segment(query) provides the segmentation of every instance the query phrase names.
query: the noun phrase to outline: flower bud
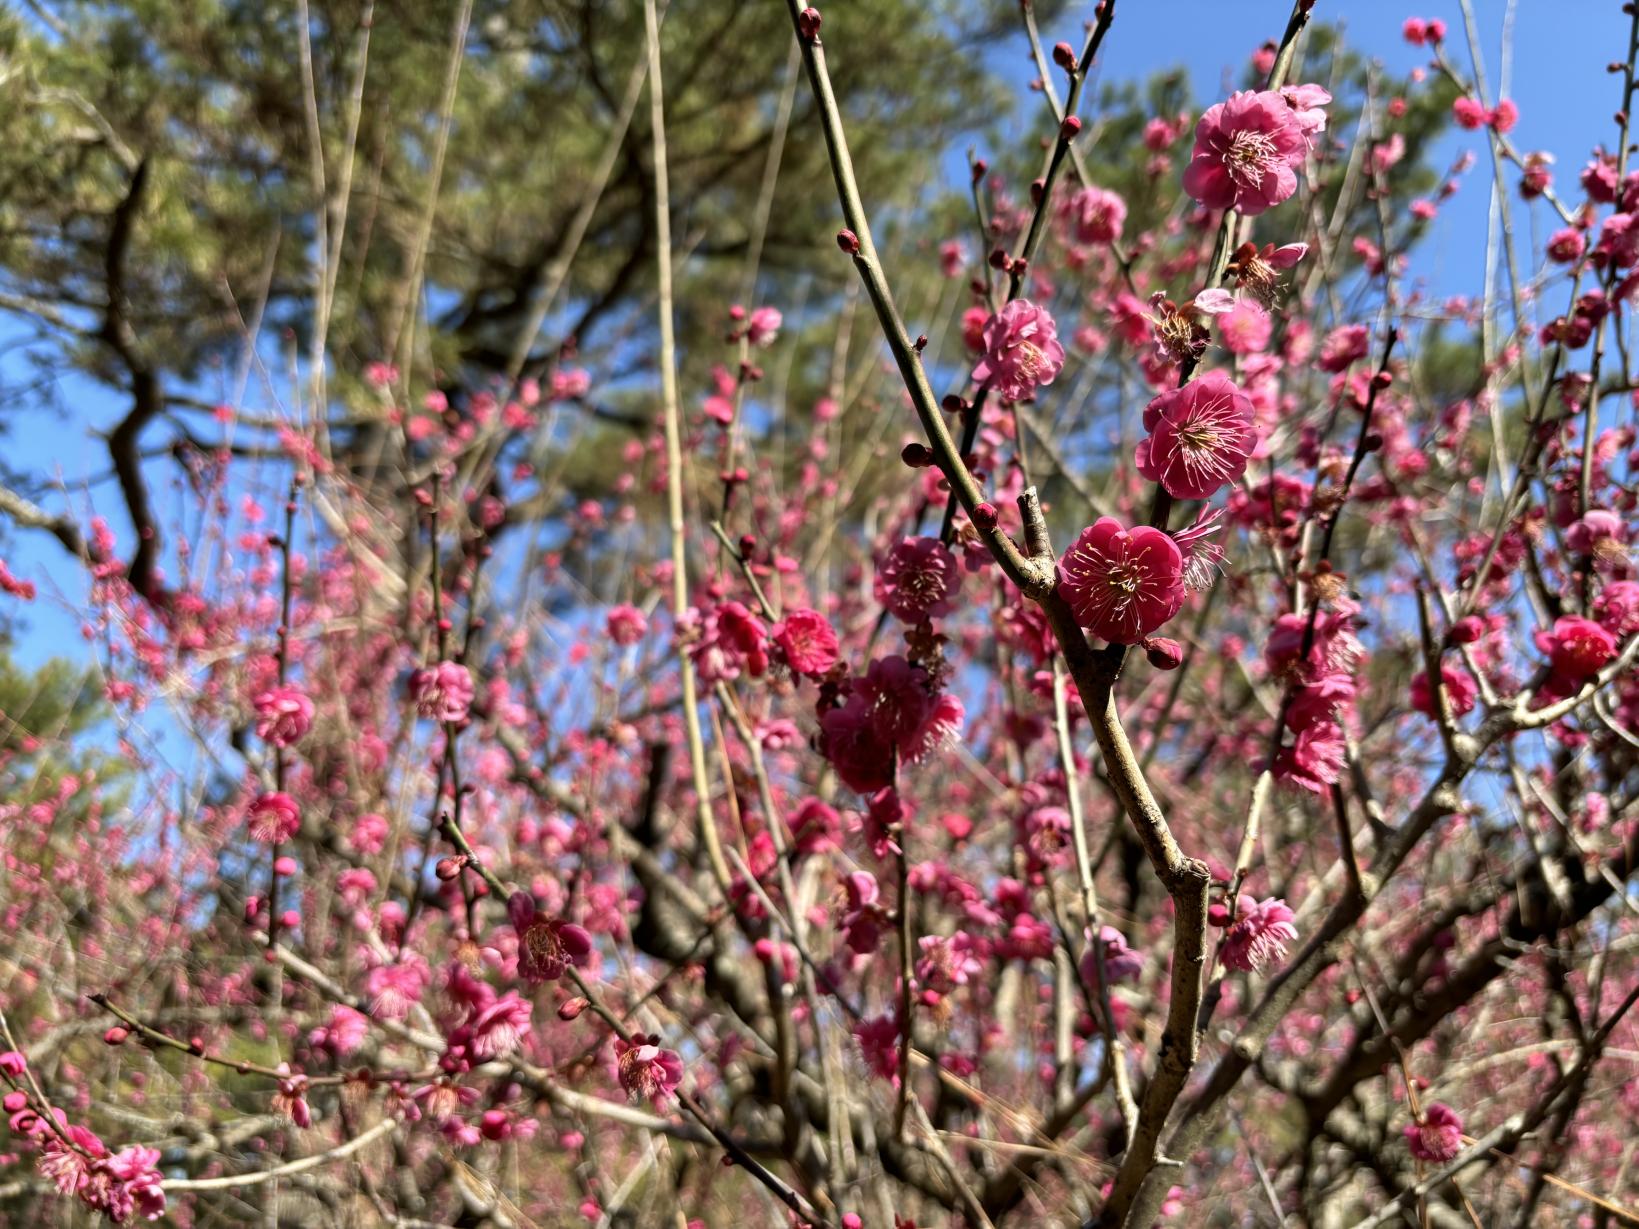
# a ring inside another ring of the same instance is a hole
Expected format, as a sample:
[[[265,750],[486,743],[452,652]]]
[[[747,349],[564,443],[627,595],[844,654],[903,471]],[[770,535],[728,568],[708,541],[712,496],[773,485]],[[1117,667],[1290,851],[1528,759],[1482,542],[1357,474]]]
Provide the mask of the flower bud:
[[[1374,374],[1371,382],[1373,387],[1379,390],[1386,389],[1392,385],[1393,381],[1393,375],[1385,369]]]
[[[1055,44],[1052,50],[1052,57],[1055,64],[1068,73],[1074,73],[1076,66],[1076,59],[1074,51],[1069,43],[1061,41]]]
[[[1062,122],[1059,135],[1061,140],[1067,143],[1075,138],[1082,129],[1082,121],[1076,115],[1067,115]]]
[[[909,467],[915,469],[930,467],[934,462],[934,456],[926,444],[915,441],[906,444],[901,452],[901,460]]]
[[[560,1020],[566,1021],[572,1021],[579,1017],[590,1003],[586,998],[577,996],[569,999],[559,1006],[557,1013]]]
[[[1144,640],[1143,644],[1148,660],[1153,667],[1159,670],[1168,671],[1178,668],[1183,659],[1183,650],[1178,641],[1163,637],[1155,637]]]
[[[987,532],[996,528],[998,516],[997,510],[993,504],[987,501],[976,504],[973,510],[971,519],[976,527],[982,531]]]
[[[124,1043],[129,1036],[129,1032],[126,1028],[119,1026],[112,1026],[103,1034],[103,1041],[110,1046],[118,1046]]]
[[[822,16],[816,8],[810,6],[803,9],[799,15],[797,21],[799,33],[802,39],[811,43],[817,43],[822,20]]]
[[[461,859],[451,856],[439,860],[435,868],[435,874],[439,880],[446,882],[456,879],[460,873],[462,868]]]
[[[837,238],[838,245],[844,253],[851,255],[858,255],[860,251],[860,243],[856,234],[848,228],[838,231]]]

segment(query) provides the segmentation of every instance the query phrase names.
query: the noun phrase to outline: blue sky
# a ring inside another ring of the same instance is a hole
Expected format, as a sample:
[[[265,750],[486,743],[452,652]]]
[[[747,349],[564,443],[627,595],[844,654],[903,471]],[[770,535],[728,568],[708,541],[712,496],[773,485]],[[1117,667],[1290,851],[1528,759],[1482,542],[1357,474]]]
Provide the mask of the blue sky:
[[[1591,147],[1612,135],[1611,114],[1620,102],[1620,77],[1607,74],[1604,66],[1624,53],[1628,21],[1613,0],[1519,0],[1514,17],[1514,54],[1506,91],[1521,108],[1515,139],[1521,150],[1545,149],[1557,155],[1556,182],[1571,186]],[[1181,63],[1190,73],[1197,98],[1204,103],[1217,99],[1259,43],[1280,33],[1288,9],[1278,0],[1121,0],[1101,69],[1107,79],[1138,77]],[[14,421],[5,442],[13,469],[61,476],[71,491],[78,491],[88,476],[107,473],[107,452],[100,435],[124,413],[125,404],[84,381],[68,379],[58,389],[69,413],[60,421],[33,414]],[[1445,207],[1411,270],[1437,295],[1479,292],[1491,178],[1480,134],[1455,132],[1437,154],[1436,165],[1445,165],[1467,147],[1482,159]],[[23,662],[36,663],[55,654],[84,655],[77,619],[55,603],[53,592],[60,590],[70,604],[84,599],[84,578],[55,542],[36,532],[11,532],[0,553],[16,573],[40,584],[41,596],[31,609],[17,647]],[[1344,23],[1347,42],[1400,74],[1427,60],[1426,54],[1404,43],[1399,29],[1405,16],[1442,17],[1449,26],[1448,46],[1455,61],[1466,67],[1469,59],[1460,6],[1452,0],[1416,5],[1320,1],[1316,16]],[[1507,4],[1502,0],[1475,0],[1486,79],[1494,97],[1504,76],[1502,34]],[[1023,88],[1035,73],[1022,39],[996,49],[992,66]],[[13,347],[17,325],[0,319],[0,373],[8,385],[27,376]],[[1082,19],[1091,6],[1081,5],[1042,32],[1047,43],[1062,38],[1079,44]],[[108,483],[95,490],[96,503],[130,546],[116,490]],[[1040,133],[1042,112],[1026,98],[1014,129],[1022,141]],[[165,461],[153,467],[156,503],[164,510],[172,472]],[[1546,235],[1550,218],[1538,206],[1537,235]],[[1532,236],[1520,210],[1521,245]],[[167,429],[158,424],[148,443],[163,441]]]

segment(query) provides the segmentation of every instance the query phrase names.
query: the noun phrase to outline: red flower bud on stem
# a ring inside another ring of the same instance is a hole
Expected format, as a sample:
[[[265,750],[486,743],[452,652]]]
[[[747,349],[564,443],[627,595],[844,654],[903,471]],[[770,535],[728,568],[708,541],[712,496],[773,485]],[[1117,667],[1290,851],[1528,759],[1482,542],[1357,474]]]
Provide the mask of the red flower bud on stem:
[[[1143,641],[1147,658],[1152,666],[1158,670],[1169,671],[1177,668],[1183,661],[1183,650],[1178,641],[1163,637],[1154,637]]]

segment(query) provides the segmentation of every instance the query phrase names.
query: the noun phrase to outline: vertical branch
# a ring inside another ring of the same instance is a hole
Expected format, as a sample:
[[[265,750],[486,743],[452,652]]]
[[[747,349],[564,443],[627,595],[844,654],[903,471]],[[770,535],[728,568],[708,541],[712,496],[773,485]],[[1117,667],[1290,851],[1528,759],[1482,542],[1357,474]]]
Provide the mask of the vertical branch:
[[[1186,856],[1178,845],[1138,763],[1114,705],[1113,690],[1124,653],[1095,653],[1064,597],[1058,593],[1050,546],[1033,490],[1019,497],[1030,552],[1027,556],[991,517],[975,521],[975,528],[1006,576],[1044,609],[1086,709],[1104,759],[1110,784],[1123,806],[1153,868],[1173,900],[1176,913],[1171,977],[1172,995],[1156,1068],[1141,1105],[1138,1126],[1106,1207],[1106,1223],[1119,1223],[1147,1175],[1158,1165],[1161,1130],[1186,1081],[1199,1049],[1195,1025],[1200,1003],[1210,871],[1202,861]],[[873,243],[819,37],[820,14],[787,0],[792,21],[799,35],[847,228],[837,237],[862,278],[939,467],[970,516],[983,496],[955,446],[893,298]]]
[[[897,874],[898,909],[897,924],[900,980],[898,1009],[900,1017],[900,1031],[898,1055],[899,1086],[897,1095],[894,1127],[896,1139],[903,1139],[908,1108],[912,1098],[910,1065],[915,1001],[913,991],[914,960],[913,947],[915,939],[910,900],[908,841],[908,827],[902,819],[898,825],[896,870]]]
[[[669,192],[658,15],[655,0],[644,0],[654,182],[660,375],[667,458],[667,500],[672,562],[672,611],[677,628],[681,628],[689,610],[680,417],[676,372],[676,349],[673,312],[672,256],[669,214]],[[732,876],[722,850],[710,804],[710,788],[700,721],[696,676],[687,644],[678,644],[683,710],[699,832],[720,890],[728,900]]]
[[[1106,1048],[1105,1058],[1130,1147],[1137,1127],[1138,1111],[1134,1100],[1126,1067],[1125,1045],[1116,1029],[1100,930],[1100,911],[1070,728],[1066,683],[1062,662],[1055,656],[1053,663],[1053,696],[1056,733],[1061,766],[1065,778],[1076,861],[1089,947],[1096,971],[1096,992]]]
[[[281,594],[280,619],[277,629],[277,681],[282,688],[287,682],[289,671],[289,647],[292,595],[290,556],[300,478],[292,477],[285,505],[284,531],[280,541],[281,571]],[[270,858],[267,902],[268,914],[268,941],[270,948],[277,941],[280,918],[278,913],[279,877],[278,866],[283,845],[275,839],[270,848]],[[285,748],[278,743],[274,744],[274,766],[275,790],[281,792],[285,789],[286,771]]]

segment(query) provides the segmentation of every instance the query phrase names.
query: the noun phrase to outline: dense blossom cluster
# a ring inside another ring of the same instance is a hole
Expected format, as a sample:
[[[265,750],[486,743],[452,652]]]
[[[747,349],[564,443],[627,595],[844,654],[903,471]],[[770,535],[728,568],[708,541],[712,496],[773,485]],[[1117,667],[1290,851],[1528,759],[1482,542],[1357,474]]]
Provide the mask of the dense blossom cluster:
[[[899,379],[859,337],[889,294],[816,306],[770,275],[715,303],[656,419],[622,412],[625,335],[594,374],[577,338],[510,380],[462,384],[423,362],[368,364],[361,385],[387,461],[349,462],[318,429],[273,434],[278,483],[223,447],[194,478],[207,541],[173,546],[156,590],[138,591],[106,522],[86,530],[86,632],[117,733],[100,760],[19,711],[0,755],[7,931],[25,936],[0,995],[8,1052],[0,1056],[16,1168],[113,1221],[220,1222],[227,1197],[197,1179],[311,1156],[285,1218],[393,1206],[426,1179],[418,1223],[477,1215],[479,1178],[522,1214],[614,1223],[641,1198],[667,1222],[822,1224],[1018,1222],[1050,1207],[1117,1226],[1263,1217],[1387,1208],[1493,1128],[1507,1163],[1472,1180],[1523,1223],[1566,1191],[1612,1192],[1627,1166],[1612,1144],[1639,1107],[1633,1080],[1585,1078],[1637,996],[1628,887],[1639,860],[1639,572],[1632,561],[1639,441],[1626,305],[1639,286],[1639,171],[1603,149],[1555,196],[1549,157],[1512,147],[1520,116],[1448,60],[1443,21],[1409,18],[1403,38],[1431,61],[1400,81],[1328,44],[1330,88],[1289,81],[1292,45],[1257,48],[1245,89],[1194,111],[1165,83],[1115,117],[1133,148],[1080,160],[1081,123],[1055,119],[1048,150],[973,168],[973,228],[881,259],[854,201],[828,261],[867,273],[921,263],[950,337],[889,328]],[[1444,124],[1514,169],[1543,246],[1509,320],[1493,299],[1433,301],[1410,263],[1471,160],[1432,177],[1425,150]],[[806,9],[794,27],[817,80],[820,14]],[[285,494],[310,517],[292,537],[266,527]],[[1080,101],[1079,59],[1063,44],[1051,56]],[[0,563],[6,601],[38,595]],[[201,747],[197,766],[143,748]]]

